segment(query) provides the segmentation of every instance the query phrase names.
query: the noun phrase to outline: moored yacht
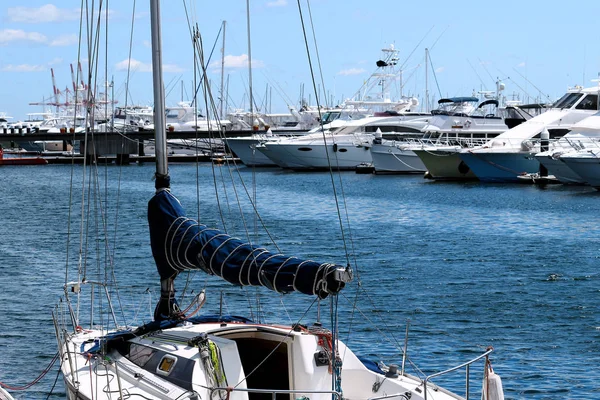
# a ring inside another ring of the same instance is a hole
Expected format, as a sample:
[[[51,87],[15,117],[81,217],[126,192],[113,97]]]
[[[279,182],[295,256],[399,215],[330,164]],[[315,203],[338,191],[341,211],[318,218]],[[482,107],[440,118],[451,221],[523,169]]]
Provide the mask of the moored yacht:
[[[587,148],[563,154],[559,156],[560,161],[562,162],[586,183],[590,185],[596,189],[600,190],[600,143],[596,140],[587,141]]]
[[[571,130],[573,125],[597,112],[598,108],[598,87],[586,88],[577,87],[571,89],[544,113],[529,120],[499,135],[485,144],[474,148],[461,151],[459,156],[479,180],[489,182],[519,182],[523,180],[518,177],[539,172],[540,165],[535,156],[540,150],[539,138],[542,131],[547,128],[551,139],[557,139],[563,136]]]
[[[428,117],[418,114],[405,113],[397,116],[375,117],[367,117],[362,119],[351,121],[339,128],[330,130],[330,132],[316,132],[302,137],[283,139],[266,142],[257,147],[262,153],[282,168],[288,168],[298,170],[311,170],[328,169],[330,164],[333,168],[345,170],[354,170],[358,164],[373,162],[369,149],[378,130],[387,134],[409,131],[418,131],[426,124]]]
[[[488,99],[481,102],[477,97],[456,97],[438,100],[439,108],[432,111],[433,117],[423,130],[425,134],[419,144],[412,146],[412,151],[423,163],[427,171],[426,177],[434,179],[454,180],[463,179],[474,179],[475,177],[457,155],[462,149],[475,146],[482,143],[509,129],[503,121],[507,110],[499,107],[499,101],[495,99]]]
[[[271,127],[265,132],[256,133],[249,137],[230,138],[226,139],[227,146],[246,166],[257,167],[276,166],[278,165],[266,156],[256,148],[259,144],[271,141],[276,141],[281,138],[288,137],[299,136],[316,132],[321,132],[321,129],[327,131],[341,127],[351,120],[363,118],[367,115],[363,113],[358,113],[353,109],[340,109],[338,110],[324,112],[321,118],[323,129],[320,125],[307,132],[287,131],[273,131]]]
[[[562,183],[567,184],[585,184],[587,181],[571,168],[565,162],[561,157],[570,153],[585,152],[590,149],[594,151],[598,149],[598,141],[600,138],[600,113],[597,113],[573,125],[571,132],[549,145],[549,149],[536,154],[535,157],[546,169],[547,173]]]

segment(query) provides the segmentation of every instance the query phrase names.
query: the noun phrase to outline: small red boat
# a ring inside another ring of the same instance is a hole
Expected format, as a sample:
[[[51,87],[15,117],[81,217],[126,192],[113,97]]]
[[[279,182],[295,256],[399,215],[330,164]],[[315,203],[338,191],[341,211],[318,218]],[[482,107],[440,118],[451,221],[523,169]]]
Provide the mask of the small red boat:
[[[5,154],[3,149],[0,146],[0,166],[5,165],[43,165],[48,163],[46,160],[38,156],[34,157],[30,156],[25,156],[17,152],[15,153],[9,153]]]

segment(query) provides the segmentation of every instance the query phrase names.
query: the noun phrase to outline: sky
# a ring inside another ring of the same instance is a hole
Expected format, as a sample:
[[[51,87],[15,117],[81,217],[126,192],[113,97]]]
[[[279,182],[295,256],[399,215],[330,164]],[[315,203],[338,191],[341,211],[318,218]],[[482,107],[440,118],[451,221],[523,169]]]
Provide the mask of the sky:
[[[575,85],[594,86],[600,72],[600,32],[592,22],[600,12],[600,2],[587,0],[572,2],[527,2],[508,0],[500,2],[473,2],[374,0],[299,0],[317,81],[333,104],[352,96],[375,69],[375,62],[382,57],[381,49],[393,45],[399,52],[400,63],[403,67],[402,94],[417,97],[424,105],[428,88],[430,102],[442,97],[467,96],[482,90],[493,91],[498,78],[504,83],[507,98],[525,101],[554,100]],[[84,72],[92,65],[102,92],[106,81],[112,81],[111,97],[120,104],[153,105],[151,65],[149,0],[70,1],[0,0],[0,110],[18,120],[26,119],[27,113],[43,112],[43,106],[29,104],[53,100],[52,68],[63,102],[67,87],[72,88],[71,67],[81,61]],[[221,78],[222,21],[226,21],[225,38],[225,78],[230,108],[248,109],[248,46],[246,0],[161,0],[161,12],[163,39],[163,71],[168,105],[191,100],[194,93],[194,56],[189,24],[198,27],[207,58],[214,45],[213,57],[207,62],[209,80],[216,94]],[[298,107],[302,97],[314,105],[315,99],[298,4],[298,0],[249,0],[253,92],[257,106],[265,111],[286,112],[288,105]],[[80,24],[81,10],[93,4],[108,9],[108,29],[103,14],[98,57],[87,50],[86,23]],[[425,63],[425,48],[430,53],[430,63]]]

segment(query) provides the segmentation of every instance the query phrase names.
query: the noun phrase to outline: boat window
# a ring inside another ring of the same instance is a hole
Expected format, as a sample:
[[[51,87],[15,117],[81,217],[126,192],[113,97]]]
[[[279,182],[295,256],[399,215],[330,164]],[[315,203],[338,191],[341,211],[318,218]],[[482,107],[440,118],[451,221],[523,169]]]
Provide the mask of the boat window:
[[[583,95],[584,94],[578,93],[568,93],[556,102],[553,106],[553,108],[571,108]]]
[[[306,147],[299,147],[298,150],[301,151],[305,152],[312,151],[312,148]]]
[[[331,122],[337,119],[341,116],[341,113],[339,112],[327,112],[329,113],[325,113],[322,118],[324,124],[325,123]]]
[[[577,104],[576,109],[587,110],[597,110],[598,108],[598,95],[593,95],[591,94],[586,96]]]
[[[158,365],[156,369],[156,372],[161,375],[169,375],[173,369],[177,361],[177,358],[173,356],[169,355],[164,355],[166,356],[163,356]]]
[[[146,364],[152,357],[156,352],[156,350],[149,347],[139,345],[135,344],[131,344],[129,352],[129,357],[130,361],[139,366],[143,368]]]

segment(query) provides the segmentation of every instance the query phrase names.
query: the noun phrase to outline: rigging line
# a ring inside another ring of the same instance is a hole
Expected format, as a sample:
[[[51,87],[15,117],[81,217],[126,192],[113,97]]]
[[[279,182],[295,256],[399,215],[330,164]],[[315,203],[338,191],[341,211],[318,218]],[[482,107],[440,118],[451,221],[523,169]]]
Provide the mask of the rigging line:
[[[426,33],[413,49],[409,54],[402,65],[401,64],[400,70],[403,70],[410,58],[418,48],[420,45],[428,35],[433,29],[435,26],[434,24]]]
[[[431,49],[427,54],[428,54],[429,64],[431,67],[432,72],[438,91],[440,98],[442,98],[442,95],[438,80],[437,79],[437,75],[432,62],[431,59],[430,53]],[[425,63],[427,69],[427,59]]]
[[[216,103],[214,100],[208,79],[207,75],[206,66],[209,64],[204,63],[203,54],[202,41],[200,37],[200,47],[201,45],[200,53],[202,70],[204,86],[205,102],[205,106],[207,110],[207,116],[209,110],[212,110],[213,114],[219,125],[220,125],[220,120],[216,108]],[[221,177],[229,213],[231,216],[231,210],[229,206],[230,203],[228,198],[222,169],[220,169]],[[210,133],[211,153],[213,150],[214,140],[212,126],[209,119],[209,124],[208,128]],[[241,206],[235,185],[234,183],[232,186],[239,206]],[[245,222],[241,208],[240,209],[240,214],[245,227]],[[219,136],[221,140],[225,140],[220,129],[219,132]],[[221,212],[222,223],[225,227],[225,221]],[[231,170],[229,170],[231,180],[233,184],[233,178],[231,175]],[[212,166],[213,172],[213,176],[215,176],[214,171],[214,163]],[[210,108],[208,103],[210,99]]]
[[[374,314],[380,319],[381,323],[385,326],[386,330],[385,331],[379,328],[379,324],[373,321],[368,314],[362,311],[359,307],[355,307],[355,310],[376,329],[381,335],[391,342],[396,344],[397,349],[403,352],[401,343],[395,338],[393,334],[387,332],[393,332],[390,326],[386,323],[386,319],[381,318],[378,313],[370,313],[371,315]],[[369,295],[368,291],[364,289],[361,284],[360,288],[370,301],[373,308],[378,309],[374,301]],[[345,293],[340,292],[345,299],[350,300],[343,294]]]
[[[508,77],[506,78],[516,85],[519,89],[523,91],[523,93],[527,95],[529,97],[533,99],[535,99],[535,96],[530,95],[527,91],[523,88],[515,81],[512,78]]]
[[[480,81],[484,88],[485,90],[485,84],[479,75],[476,70],[473,66],[469,59],[467,59],[467,61],[473,71],[476,75]]]
[[[484,70],[488,75],[493,83],[497,82],[496,81],[490,73],[489,71],[482,60],[478,57],[478,62],[479,60],[480,64]]]
[[[334,197],[340,225],[340,231],[344,248],[347,264],[350,265],[350,263],[346,241],[339,202],[335,182],[333,175],[333,171],[329,153],[327,150],[326,134],[323,125],[320,105],[314,74],[308,43],[304,22],[300,1],[301,0],[297,0],[297,3],[301,21],[302,28],[307,54],[310,71],[313,85],[313,89],[316,95],[317,106],[317,110],[321,127],[329,168],[329,172],[331,180]]]
[[[0,387],[15,391],[22,391],[26,390],[30,388],[36,384],[50,371],[52,367],[59,358],[59,354],[57,351],[53,357],[50,362],[40,374],[32,381],[22,386],[13,386],[0,382]]]
[[[85,181],[86,173],[85,173],[87,158],[84,157],[82,172],[81,208],[80,212],[81,218],[79,230],[79,243],[77,257],[77,281],[81,281],[82,271],[81,259],[83,251],[83,243],[85,199]],[[66,264],[65,283],[65,296],[71,312],[71,318],[75,325],[73,328],[79,324],[80,299],[81,295],[79,290],[76,296],[76,306],[75,315],[73,315],[70,299],[66,286],[68,282],[68,260]],[[79,67],[82,51],[84,10],[84,0],[81,0],[80,23],[79,30],[78,57],[77,59]],[[73,179],[75,167],[74,160],[73,158],[71,165],[71,187],[70,191],[71,195],[69,203],[73,205]],[[87,129],[84,136],[84,147],[87,148]],[[80,69],[78,66],[77,71],[77,82],[80,80]],[[77,100],[77,95],[79,86],[77,83],[75,94]],[[77,110],[77,106],[75,106],[75,113]],[[72,215],[70,210],[69,212],[70,216]]]
[[[433,49],[439,40],[443,35],[449,28],[450,26],[448,25],[436,39],[433,43],[429,48],[430,51],[433,50]]]
[[[196,162],[195,170],[196,174],[196,198],[197,216],[199,222],[200,220],[200,170],[199,164],[200,163]],[[195,40],[193,36],[192,40],[193,54],[194,59],[193,66],[193,72],[194,74],[193,83],[195,89],[198,84],[197,80],[198,70],[198,66],[196,54]],[[195,109],[195,123],[197,128],[197,102],[194,99],[193,102]],[[197,129],[195,127],[196,145],[196,154],[198,158],[198,149],[197,144],[198,138]],[[186,8],[186,18],[187,16],[187,6]],[[184,1],[185,6],[185,0]]]
[[[279,347],[283,344],[286,339],[290,337],[294,329],[294,325],[291,328],[278,344],[273,348],[269,354],[265,356],[261,362],[259,362],[257,366],[251,371],[245,375],[243,379],[233,386],[234,389],[238,387],[244,382],[256,371],[261,367],[264,362],[277,351]],[[302,321],[318,300],[318,296],[315,297],[309,306],[305,311],[296,324],[298,327]]]
[[[287,95],[279,83],[271,78],[264,70],[261,70],[261,72],[266,81],[272,86],[270,87],[274,87],[277,93],[282,99],[286,104],[288,106],[293,105],[293,101]]]
[[[305,0],[307,1],[307,5],[309,16],[310,23],[312,31],[313,38],[316,56],[323,90],[323,94],[325,98],[325,102],[326,108],[330,106],[328,102],[323,75],[319,53],[316,39],[316,35],[312,16],[310,4],[310,0]]]
[[[57,373],[53,384],[46,398],[46,400],[49,400],[53,393],[61,373],[60,365],[58,369],[57,367]]]
[[[550,100],[550,96],[547,94],[543,94],[545,93],[534,84],[524,76],[515,68],[513,66],[513,70],[519,74],[523,79],[534,87],[539,93],[543,95],[549,100]]]
[[[165,95],[165,99],[169,96],[172,91],[176,88],[177,81],[181,79],[183,76],[184,75],[179,75],[179,76],[171,78],[171,79],[167,85],[166,84],[166,89],[167,91]]]
[[[252,118],[254,112],[253,105],[253,98],[252,75],[252,65],[251,42],[251,38],[250,15],[250,0],[246,0],[246,6],[247,10],[246,14],[247,23],[248,55],[248,63],[249,81],[249,85],[250,113]]]
[[[203,42],[201,34],[199,32],[197,27],[196,27],[194,36],[195,44],[198,48],[198,53],[195,57],[199,57],[199,64],[202,69],[202,79],[199,85],[203,85],[205,96],[205,106],[208,107],[206,96],[206,85],[208,84],[204,79],[206,75],[206,71],[204,66],[203,49]],[[227,228],[223,211],[221,204],[219,193],[217,189],[218,186],[216,176],[215,165],[211,161],[211,165],[213,180],[213,186],[217,202],[217,207],[219,211],[219,215],[224,229],[226,232]],[[229,205],[224,179],[222,178],[224,192],[226,199],[226,204]],[[210,151],[211,159],[213,155],[213,151],[211,147]],[[212,132],[210,124],[209,127],[209,132]],[[221,175],[222,177],[222,170]]]

